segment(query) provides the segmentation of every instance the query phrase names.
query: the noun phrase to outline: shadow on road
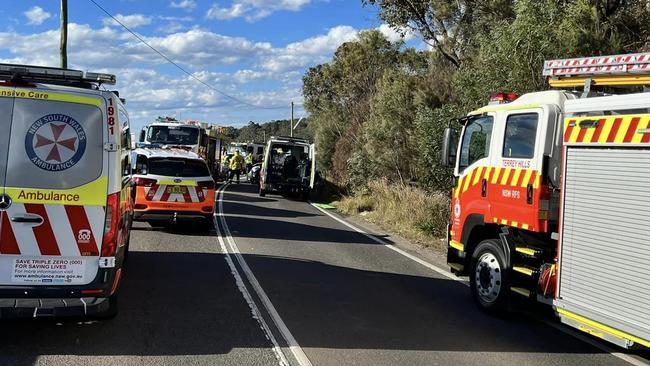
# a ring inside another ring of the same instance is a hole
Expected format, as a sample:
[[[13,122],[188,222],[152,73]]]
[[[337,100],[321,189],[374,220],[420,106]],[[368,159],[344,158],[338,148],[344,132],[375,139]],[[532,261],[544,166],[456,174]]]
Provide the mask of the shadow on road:
[[[356,232],[301,223],[241,216],[234,216],[226,215],[228,224],[231,228],[233,237],[250,238],[275,239],[285,241],[311,242],[334,243],[360,244],[369,245],[381,245],[362,234]],[[246,228],[246,230],[237,231],[232,228]],[[387,242],[391,241],[388,239],[381,239]],[[228,206],[228,211],[230,214],[230,206]]]
[[[272,208],[264,206],[251,206],[250,204],[233,201],[224,201],[224,205],[228,205],[226,211],[228,215],[249,215],[254,211],[256,216],[267,217],[274,217],[291,218],[304,217],[317,216],[317,214],[313,213],[291,210]]]
[[[418,350],[476,352],[597,353],[597,349],[538,322],[528,319],[500,319],[486,316],[473,307],[466,287],[454,281],[344,268],[317,262],[265,256],[247,255],[245,257],[286,323],[301,346],[309,348],[340,349]],[[166,252],[133,252],[120,296],[120,314],[115,319],[84,324],[62,321],[17,321],[0,323],[0,365],[33,364],[39,355],[133,356],[200,355],[225,354],[236,348],[269,348],[236,286],[221,254]]]
[[[592,347],[534,321],[499,319],[485,316],[473,307],[466,287],[453,281],[345,268],[317,262],[265,256],[247,255],[244,259],[249,263],[301,346],[335,349],[362,349],[514,352],[593,353]],[[222,255],[200,253],[132,252],[129,265],[120,295],[120,314],[115,319],[84,324],[62,321],[16,321],[0,323],[1,364],[5,365],[16,359],[35,358],[42,354],[73,355],[196,355],[228,353],[233,348],[249,347],[264,348],[269,346],[259,331],[233,282]]]

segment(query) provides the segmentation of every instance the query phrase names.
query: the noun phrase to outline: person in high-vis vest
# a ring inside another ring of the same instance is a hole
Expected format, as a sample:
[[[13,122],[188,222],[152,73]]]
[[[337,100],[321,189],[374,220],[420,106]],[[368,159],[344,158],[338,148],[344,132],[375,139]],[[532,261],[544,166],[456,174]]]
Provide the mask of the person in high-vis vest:
[[[253,155],[252,153],[248,153],[245,159],[246,165],[246,172],[249,173],[252,168],[254,161]]]
[[[234,154],[230,160],[229,165],[230,172],[229,177],[229,182],[231,183],[234,176],[236,175],[238,185],[240,182],[240,175],[245,162],[243,156],[241,156],[239,151],[235,150]]]

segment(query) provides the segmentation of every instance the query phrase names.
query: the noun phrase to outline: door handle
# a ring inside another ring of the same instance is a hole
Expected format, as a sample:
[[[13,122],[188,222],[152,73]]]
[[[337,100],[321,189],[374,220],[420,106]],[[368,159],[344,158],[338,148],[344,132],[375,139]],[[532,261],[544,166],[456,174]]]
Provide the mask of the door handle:
[[[527,189],[527,202],[528,204],[532,204],[533,202],[533,188],[532,184],[528,184]]]
[[[25,223],[42,224],[44,220],[41,216],[35,215],[25,214],[27,215],[19,216],[15,216],[11,218],[12,223],[13,222],[20,223]]]
[[[483,179],[482,181],[481,192],[482,197],[486,197],[487,191],[487,179]]]

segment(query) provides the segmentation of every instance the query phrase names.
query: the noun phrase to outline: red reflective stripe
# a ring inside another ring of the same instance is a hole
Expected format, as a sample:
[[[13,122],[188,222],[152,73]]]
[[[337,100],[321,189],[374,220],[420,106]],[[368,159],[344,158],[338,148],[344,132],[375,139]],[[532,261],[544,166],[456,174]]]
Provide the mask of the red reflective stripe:
[[[190,188],[189,187],[185,187],[185,190],[183,194],[184,202],[194,202],[189,191]]]
[[[567,142],[568,142],[572,132],[575,124],[575,120],[571,120],[571,122],[570,120],[567,128],[566,128],[564,136],[564,141]]]
[[[604,127],[604,125],[608,122],[604,119],[602,119],[598,121],[597,127],[592,137],[590,142],[594,143],[598,141]]]
[[[586,128],[580,128],[580,130],[578,134],[576,142],[580,143],[584,142],[584,136],[585,136],[588,129]]]
[[[609,135],[607,139],[607,142],[610,143],[614,142],[616,136],[620,127],[622,119],[620,118],[616,118],[613,123],[613,125]]]
[[[146,195],[145,199],[150,201],[153,200],[154,197],[156,193],[160,186],[156,185],[152,185]]]
[[[18,246],[17,241],[12,229],[10,221],[6,212],[0,212],[1,219],[0,230],[0,254],[21,254]]]
[[[169,200],[170,193],[169,192],[168,186],[160,186],[165,188],[158,188],[160,189],[164,189],[164,191],[160,199],[160,201],[161,201],[165,202]]]
[[[627,143],[631,142],[633,137],[637,130],[637,127],[640,119],[641,118],[637,117],[632,118],[632,119],[625,136],[623,141]]]
[[[84,256],[98,256],[99,254],[98,247],[96,241],[96,239],[93,234],[91,228],[87,215],[83,206],[70,206],[66,205],[65,207],[66,213],[81,255]],[[90,237],[85,243],[80,236],[80,232],[83,232],[86,231],[90,233]]]
[[[60,251],[57,244],[56,238],[51,227],[47,213],[43,204],[24,204],[26,212],[38,215],[43,218],[43,222],[41,225],[33,227],[33,230],[41,255],[61,255]]]
[[[645,133],[642,138],[641,141],[643,143],[650,143],[650,133]],[[648,125],[647,129],[650,129],[650,125]]]

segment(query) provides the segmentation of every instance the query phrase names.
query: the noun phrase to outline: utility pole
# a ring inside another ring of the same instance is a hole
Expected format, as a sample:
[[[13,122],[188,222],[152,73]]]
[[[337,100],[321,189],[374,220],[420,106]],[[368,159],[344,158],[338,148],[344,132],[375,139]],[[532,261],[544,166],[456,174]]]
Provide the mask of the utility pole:
[[[292,100],[291,105],[291,112],[290,129],[290,137],[293,137],[293,130],[294,112],[294,103]]]
[[[60,32],[61,34],[60,47],[61,67],[66,69],[68,65],[67,60],[67,39],[68,17],[68,0],[61,0],[61,19],[60,17],[61,24],[61,28]]]

